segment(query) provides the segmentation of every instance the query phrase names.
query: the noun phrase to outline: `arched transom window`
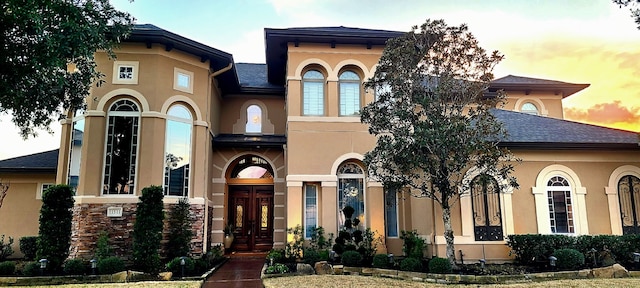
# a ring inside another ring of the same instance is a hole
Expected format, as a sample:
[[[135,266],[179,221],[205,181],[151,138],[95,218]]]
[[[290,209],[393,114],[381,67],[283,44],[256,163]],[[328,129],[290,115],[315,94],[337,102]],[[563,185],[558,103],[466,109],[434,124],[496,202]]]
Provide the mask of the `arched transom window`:
[[[365,215],[364,170],[360,165],[354,162],[346,162],[339,167],[337,171],[338,185],[338,223],[340,228],[344,227],[346,219],[350,219],[353,226],[358,227],[358,223],[362,227],[367,227],[364,225]],[[349,217],[343,213],[345,207],[349,207],[353,208],[353,213],[351,217]]]
[[[503,240],[502,214],[501,210],[499,185],[495,179],[487,175],[479,175],[473,179],[471,191],[475,241],[499,241]]]
[[[164,161],[165,165],[164,174],[164,191],[166,196],[176,196],[187,197],[189,192],[191,152],[192,144],[192,116],[189,110],[183,105],[178,104],[172,106],[167,113],[165,140],[165,157]]]
[[[230,176],[231,178],[246,179],[273,179],[273,170],[271,166],[266,160],[258,156],[252,155],[246,155],[241,158],[233,169]]]
[[[527,102],[523,104],[521,108],[521,112],[534,115],[539,115],[539,112],[537,107],[533,104],[529,102]]]
[[[628,175],[621,178],[618,183],[618,194],[620,209],[620,215],[622,222],[623,234],[640,234],[640,179],[632,175]]]
[[[108,116],[106,144],[106,150],[103,183],[103,194],[133,194],[135,186],[137,154],[138,145],[139,121],[140,114],[137,104],[130,100],[123,99],[112,104],[108,112]]]
[[[360,77],[355,72],[351,71],[346,71],[339,75],[339,83],[340,97],[339,101],[340,109],[340,116],[351,116],[358,115],[360,110],[361,101],[360,100]]]
[[[560,176],[553,176],[547,183],[547,193],[551,231],[553,233],[575,233],[573,203],[571,195],[571,188],[567,180]]]
[[[322,73],[316,70],[310,70],[304,73],[302,81],[303,89],[302,110],[302,114],[305,115],[315,116],[324,115],[324,82],[325,77]]]

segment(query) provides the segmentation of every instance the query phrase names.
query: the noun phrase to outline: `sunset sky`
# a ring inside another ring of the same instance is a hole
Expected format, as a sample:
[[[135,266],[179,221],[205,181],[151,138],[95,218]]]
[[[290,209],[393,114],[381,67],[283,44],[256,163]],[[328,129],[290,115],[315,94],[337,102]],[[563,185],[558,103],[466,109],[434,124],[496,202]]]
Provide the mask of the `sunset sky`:
[[[444,19],[450,26],[466,23],[486,50],[499,50],[506,58],[494,71],[497,78],[508,75],[532,77],[575,83],[588,83],[592,86],[563,100],[565,119],[640,132],[640,33],[627,8],[620,8],[608,0],[557,0],[553,1],[517,0],[480,1],[416,0],[405,1],[359,0],[169,0],[118,0],[112,2],[117,9],[129,12],[136,18],[138,24],[153,24],[161,28],[232,54],[236,62],[264,63],[264,28],[280,28],[322,26],[340,26],[405,31],[427,19]],[[4,138],[0,159],[54,149],[59,146],[59,124],[53,125],[54,136],[42,131],[38,137],[23,142],[7,116],[1,116],[0,133]]]

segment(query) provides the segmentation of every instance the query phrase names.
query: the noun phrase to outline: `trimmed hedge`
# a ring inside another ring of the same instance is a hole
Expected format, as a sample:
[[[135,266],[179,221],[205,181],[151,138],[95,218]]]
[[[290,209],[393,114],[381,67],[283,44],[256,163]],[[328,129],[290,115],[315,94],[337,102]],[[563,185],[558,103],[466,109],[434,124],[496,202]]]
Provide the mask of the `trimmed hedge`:
[[[15,275],[16,264],[12,261],[7,261],[3,262],[0,262],[0,275],[3,276],[11,276]]]
[[[557,259],[557,268],[560,270],[576,270],[582,267],[585,263],[585,258],[582,253],[575,249],[558,249],[553,254]]]
[[[624,235],[620,236],[614,235],[583,235],[579,236],[557,235],[524,234],[520,235],[507,235],[507,245],[511,248],[510,255],[514,255],[516,260],[519,264],[532,266],[548,263],[548,257],[552,255],[556,250],[563,249],[575,249],[584,255],[591,255],[590,249],[597,250],[597,259],[598,265],[606,264],[607,260],[613,259],[617,262],[628,267],[633,265],[632,253],[640,251],[640,235]]]
[[[25,260],[29,260],[30,261],[35,259],[37,250],[37,236],[24,236],[26,237],[21,237],[19,240],[19,244],[20,250],[24,255]]]
[[[373,257],[372,266],[375,268],[388,268],[390,267],[392,263],[389,263],[389,258],[388,254],[377,254]]]
[[[451,264],[447,258],[433,257],[428,263],[429,274],[430,273],[446,274],[452,272],[452,268]]]
[[[125,264],[123,260],[117,257],[113,256],[112,257],[108,257],[100,260],[97,262],[97,267],[99,275],[100,274],[112,274],[126,270],[125,269]]]
[[[87,266],[82,259],[70,259],[70,260],[65,261],[63,270],[66,275],[84,275],[87,271]]]
[[[182,255],[181,257],[177,257],[173,258],[170,262],[166,264],[166,268],[168,272],[169,271],[173,273],[174,277],[180,277],[182,272],[182,265],[180,264]],[[184,260],[185,260],[184,271],[185,275],[191,275],[194,273],[195,269],[195,261],[189,257],[185,257]]]
[[[363,259],[362,255],[359,252],[355,251],[345,251],[341,256],[342,264],[346,266],[350,266],[354,267],[360,265]]]
[[[402,271],[421,272],[423,269],[422,262],[420,259],[412,257],[411,257],[403,259],[400,263],[400,270]]]

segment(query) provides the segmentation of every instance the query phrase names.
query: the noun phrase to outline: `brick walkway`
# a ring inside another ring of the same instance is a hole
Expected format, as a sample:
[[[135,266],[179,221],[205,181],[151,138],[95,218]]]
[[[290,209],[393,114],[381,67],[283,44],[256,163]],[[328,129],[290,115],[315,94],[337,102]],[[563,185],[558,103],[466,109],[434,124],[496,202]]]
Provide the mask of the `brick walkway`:
[[[206,280],[202,287],[230,287],[262,288],[264,287],[260,278],[261,270],[265,262],[265,254],[259,253],[261,254],[234,254],[222,267]]]

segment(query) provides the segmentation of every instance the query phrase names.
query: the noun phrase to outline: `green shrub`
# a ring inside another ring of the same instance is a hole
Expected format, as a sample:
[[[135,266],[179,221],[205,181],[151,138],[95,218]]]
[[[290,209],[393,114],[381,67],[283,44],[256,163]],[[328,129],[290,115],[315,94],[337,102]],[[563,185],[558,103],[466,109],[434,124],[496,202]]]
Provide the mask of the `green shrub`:
[[[423,258],[423,252],[425,244],[425,240],[420,237],[419,236],[416,230],[410,231],[405,231],[403,230],[400,237],[403,241],[403,251],[407,257],[412,258],[410,257],[421,259]]]
[[[319,252],[318,250],[319,257],[319,261],[327,261],[329,260],[329,256],[330,252],[327,250],[320,250]]]
[[[46,259],[49,261],[47,265],[47,270],[57,273],[61,271],[62,265],[68,256],[71,239],[72,208],[74,204],[73,196],[74,192],[72,187],[67,185],[56,185],[47,189],[42,196],[42,206],[40,211],[39,226],[39,234],[37,242],[37,248],[36,259]]]
[[[20,251],[24,254],[24,259],[29,261],[34,260],[37,252],[37,236],[24,236],[26,237],[21,237],[19,240]]]
[[[163,199],[164,195],[162,186],[150,186],[142,189],[142,194],[137,205],[136,216],[133,233],[133,260],[135,268],[145,273],[156,274],[160,271],[161,265],[158,251],[160,247],[162,236],[164,214],[163,209]]]
[[[274,263],[283,263],[284,259],[285,252],[281,249],[274,249],[270,250],[266,257],[267,261],[270,261],[271,258],[273,258]]]
[[[557,249],[570,248],[575,247],[575,237],[564,235],[552,235],[530,234],[525,234],[523,235],[508,235],[507,245],[511,248],[510,255],[514,255],[517,262],[523,265],[535,265],[541,262],[546,263],[549,256]]]
[[[444,274],[451,273],[452,269],[451,263],[450,263],[448,259],[444,258],[434,257],[429,261],[428,266],[429,272],[432,273]]]
[[[7,243],[3,242],[5,241],[5,235],[1,235],[0,238],[0,262],[5,260],[8,257],[14,253],[13,249],[11,247],[14,241],[13,237],[8,237],[8,241]]]
[[[208,270],[210,266],[208,261],[206,259],[202,258],[197,258],[199,259],[194,259],[194,269],[193,274],[202,274]]]
[[[306,248],[305,250],[304,248],[303,261],[303,262],[312,266],[317,262],[320,261],[320,256],[317,250],[316,250],[312,248]]]
[[[403,259],[400,263],[400,270],[404,271],[421,272],[423,269],[422,261],[420,259],[412,257],[411,257]]]
[[[299,225],[295,226],[297,227],[287,229],[287,233],[292,235],[293,241],[286,243],[285,248],[285,257],[293,261],[293,260],[297,259],[303,255],[304,239],[303,228]]]
[[[323,227],[318,227],[313,229],[311,236],[310,245],[312,249],[319,251],[328,249],[332,246],[333,238],[333,234],[331,233],[330,232],[328,240],[324,235],[325,231]]]
[[[182,257],[176,257],[170,261],[166,266],[167,270],[168,271],[172,272],[174,276],[181,276],[182,271],[181,258]],[[185,260],[184,271],[185,275],[192,275],[195,270],[195,261],[189,257],[185,257],[184,260]]]
[[[15,275],[15,270],[16,266],[15,262],[11,261],[7,261],[3,262],[0,262],[0,275],[5,276],[11,276]]]
[[[97,269],[99,274],[112,274],[126,270],[125,269],[125,264],[123,260],[117,257],[113,256],[112,257],[108,257],[100,260],[97,262]]]
[[[113,256],[109,242],[109,237],[108,232],[104,231],[102,231],[99,235],[97,242],[95,256],[97,260],[103,259],[108,257]]]
[[[281,274],[289,272],[289,270],[287,266],[281,263],[277,263],[272,266],[267,267],[266,271],[265,269],[265,274]]]
[[[190,211],[190,207],[187,197],[184,198],[180,198],[177,204],[172,207],[168,221],[169,225],[169,240],[166,245],[167,255],[167,259],[174,259],[175,257],[188,256],[191,249],[190,244],[193,236],[192,227],[192,222],[190,219],[191,212]]]
[[[389,262],[389,258],[387,254],[376,254],[373,258],[372,262],[372,266],[375,268],[388,268],[391,266]]]
[[[345,251],[341,256],[341,260],[343,265],[352,267],[361,265],[361,263],[363,259],[362,255],[360,253],[356,251]]]
[[[557,259],[556,265],[557,269],[562,270],[575,270],[579,268],[585,264],[585,259],[583,254],[577,250],[573,249],[558,249],[553,254]]]
[[[82,259],[70,259],[65,262],[63,272],[67,275],[83,275],[87,271],[87,267],[83,261]]]
[[[29,262],[24,266],[21,274],[24,276],[26,276],[30,277],[39,275],[40,271],[40,266],[38,262]]]

